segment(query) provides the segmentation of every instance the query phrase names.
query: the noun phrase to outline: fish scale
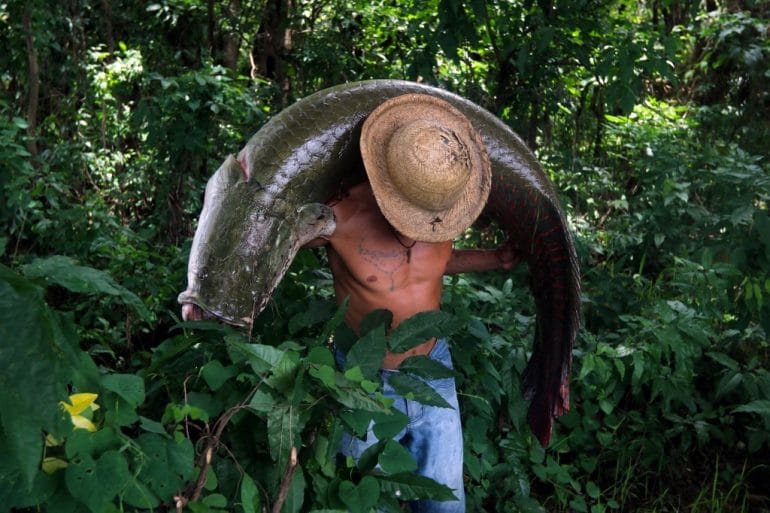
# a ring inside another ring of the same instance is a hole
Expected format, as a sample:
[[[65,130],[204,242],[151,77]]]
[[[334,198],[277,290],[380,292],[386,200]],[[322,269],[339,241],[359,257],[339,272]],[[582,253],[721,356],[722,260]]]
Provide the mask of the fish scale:
[[[248,327],[266,304],[300,246],[310,238],[333,231],[333,214],[323,204],[350,186],[365,179],[358,141],[363,120],[380,104],[393,97],[411,93],[429,94],[449,102],[467,117],[480,134],[489,154],[493,179],[486,211],[505,231],[520,257],[529,263],[530,287],[536,306],[536,331],[532,354],[523,377],[523,395],[531,401],[528,416],[529,425],[542,445],[550,443],[553,419],[569,409],[569,376],[573,343],[579,326],[580,281],[575,248],[560,204],[552,184],[527,146],[506,124],[481,107],[453,93],[422,84],[393,80],[373,80],[332,87],[308,96],[277,114],[251,138],[235,159],[228,159],[212,178],[217,199],[206,199],[193,243],[188,268],[188,289],[180,295],[179,302],[196,304],[211,315],[231,324]],[[260,211],[259,221],[245,220],[248,207]],[[255,265],[229,268],[247,260]],[[247,249],[242,244],[244,237],[251,241]],[[224,258],[235,253],[240,259]],[[233,181],[236,171],[241,181]]]

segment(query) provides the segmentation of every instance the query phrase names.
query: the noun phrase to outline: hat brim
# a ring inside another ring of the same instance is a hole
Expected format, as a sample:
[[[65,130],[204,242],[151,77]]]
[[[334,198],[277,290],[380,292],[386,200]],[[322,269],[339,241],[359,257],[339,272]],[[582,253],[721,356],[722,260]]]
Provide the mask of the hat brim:
[[[395,229],[404,235],[415,240],[427,242],[437,242],[451,240],[468,228],[477,218],[485,206],[491,187],[491,173],[489,160],[486,149],[479,135],[465,116],[448,102],[432,96],[421,94],[406,94],[384,102],[368,116],[362,128],[360,145],[364,164],[377,204],[385,217]],[[416,120],[429,120],[454,131],[469,148],[471,170],[469,178],[454,204],[444,210],[434,211],[418,206],[404,197],[390,179],[386,162],[387,149],[395,133],[403,126]]]

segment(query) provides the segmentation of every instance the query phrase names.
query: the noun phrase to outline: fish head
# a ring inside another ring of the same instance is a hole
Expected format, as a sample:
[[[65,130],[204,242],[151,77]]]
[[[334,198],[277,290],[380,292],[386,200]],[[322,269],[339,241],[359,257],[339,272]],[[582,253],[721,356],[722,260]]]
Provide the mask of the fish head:
[[[255,317],[262,311],[300,248],[309,241],[320,236],[330,235],[335,226],[333,213],[328,206],[316,203],[294,206],[246,177],[238,161],[230,156],[207,183],[203,206],[188,260],[188,288],[178,296],[178,302],[184,305],[192,305],[200,311],[199,318],[213,318],[237,327],[250,327]]]

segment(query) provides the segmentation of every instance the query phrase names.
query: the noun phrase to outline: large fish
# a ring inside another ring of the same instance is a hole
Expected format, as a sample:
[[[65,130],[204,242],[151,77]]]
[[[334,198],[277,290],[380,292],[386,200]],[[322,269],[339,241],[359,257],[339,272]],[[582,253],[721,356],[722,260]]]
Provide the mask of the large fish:
[[[579,324],[579,274],[574,246],[556,192],[530,150],[514,132],[488,111],[453,93],[418,83],[389,80],[372,80],[328,88],[305,98],[277,114],[252,137],[236,158],[230,155],[207,183],[204,204],[192,245],[188,268],[188,288],[177,298],[181,304],[230,324],[248,328],[264,307],[297,252],[307,241],[332,233],[335,227],[332,211],[324,203],[349,186],[364,180],[358,141],[363,120],[385,100],[407,93],[429,94],[444,99],[465,114],[483,138],[491,160],[493,180],[486,210],[508,234],[519,256],[528,263],[537,312],[536,331],[532,354],[523,377],[523,393],[530,402],[528,422],[543,447],[550,442],[553,419],[569,410],[569,376],[572,346]]]

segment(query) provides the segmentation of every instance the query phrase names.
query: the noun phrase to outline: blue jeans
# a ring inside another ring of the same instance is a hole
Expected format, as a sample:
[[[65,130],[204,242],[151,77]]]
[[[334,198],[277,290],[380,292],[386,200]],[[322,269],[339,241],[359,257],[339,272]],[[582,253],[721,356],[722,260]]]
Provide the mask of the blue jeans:
[[[452,409],[425,405],[397,394],[389,384],[389,377],[400,371],[394,370],[382,370],[384,395],[395,400],[394,407],[408,416],[410,420],[405,429],[395,437],[415,458],[418,466],[416,473],[430,478],[449,487],[459,500],[453,501],[434,501],[428,500],[416,501],[411,505],[413,513],[465,513],[465,497],[463,485],[463,441],[461,423],[454,378],[438,379],[425,382],[429,385],[451,405]],[[378,441],[370,426],[365,441],[346,433],[343,437],[340,452],[357,460],[366,449]],[[446,339],[439,339],[428,356],[452,369],[451,357]],[[344,356],[337,352],[338,362],[342,365]]]

